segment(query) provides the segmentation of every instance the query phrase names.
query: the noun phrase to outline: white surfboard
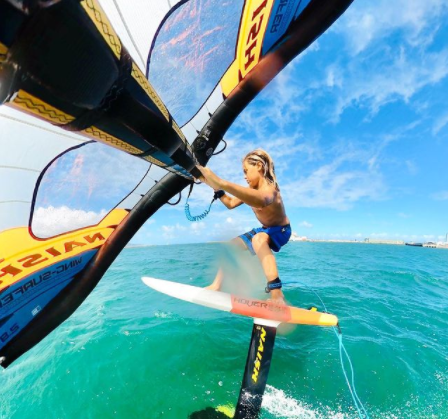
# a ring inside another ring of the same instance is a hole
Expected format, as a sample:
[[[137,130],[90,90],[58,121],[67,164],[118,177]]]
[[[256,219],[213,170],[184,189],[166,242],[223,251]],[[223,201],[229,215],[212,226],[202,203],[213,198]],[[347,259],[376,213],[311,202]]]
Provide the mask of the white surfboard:
[[[235,295],[218,291],[214,291],[198,287],[165,280],[147,277],[143,277],[142,281],[151,288],[167,295],[189,302],[220,310],[255,318],[268,320],[276,322],[324,326],[336,326],[338,322],[337,317],[331,314],[284,305],[280,305],[269,301],[264,301]]]

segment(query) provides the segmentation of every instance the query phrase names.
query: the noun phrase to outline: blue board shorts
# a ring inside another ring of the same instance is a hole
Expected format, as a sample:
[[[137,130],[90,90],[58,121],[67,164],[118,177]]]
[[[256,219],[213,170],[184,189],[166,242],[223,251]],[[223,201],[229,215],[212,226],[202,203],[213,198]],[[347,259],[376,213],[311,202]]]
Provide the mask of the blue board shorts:
[[[258,233],[263,232],[267,234],[270,238],[269,245],[271,249],[275,252],[279,252],[280,248],[286,244],[289,240],[291,236],[291,228],[290,224],[282,226],[262,227],[255,228],[250,231],[239,236],[243,241],[247,247],[250,252],[255,256],[255,252],[252,245],[252,240],[254,236]]]

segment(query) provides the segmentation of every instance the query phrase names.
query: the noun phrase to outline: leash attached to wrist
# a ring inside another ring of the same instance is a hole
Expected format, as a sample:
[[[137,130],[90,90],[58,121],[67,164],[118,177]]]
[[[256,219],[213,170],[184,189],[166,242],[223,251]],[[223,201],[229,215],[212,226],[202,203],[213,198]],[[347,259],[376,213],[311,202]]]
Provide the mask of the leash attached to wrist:
[[[210,204],[208,209],[203,212],[202,214],[195,216],[191,215],[189,207],[188,200],[192,192],[192,191],[194,184],[193,182],[190,186],[189,192],[187,198],[184,209],[185,209],[185,213],[188,220],[193,222],[195,221],[199,221],[203,219],[207,216],[211,209],[211,207],[214,201],[221,198],[225,193],[223,190],[219,190],[215,191],[213,198]]]

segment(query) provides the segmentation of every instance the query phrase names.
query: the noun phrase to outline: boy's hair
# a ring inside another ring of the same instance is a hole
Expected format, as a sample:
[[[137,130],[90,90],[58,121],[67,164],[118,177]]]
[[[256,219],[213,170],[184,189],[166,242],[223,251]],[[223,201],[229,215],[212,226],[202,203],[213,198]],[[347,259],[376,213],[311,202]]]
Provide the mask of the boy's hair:
[[[259,148],[252,151],[247,154],[243,159],[243,163],[246,161],[252,165],[256,165],[259,161],[262,165],[264,170],[264,176],[268,181],[269,183],[273,184],[278,191],[280,190],[276,177],[275,172],[274,163],[272,159],[268,153],[264,150]]]

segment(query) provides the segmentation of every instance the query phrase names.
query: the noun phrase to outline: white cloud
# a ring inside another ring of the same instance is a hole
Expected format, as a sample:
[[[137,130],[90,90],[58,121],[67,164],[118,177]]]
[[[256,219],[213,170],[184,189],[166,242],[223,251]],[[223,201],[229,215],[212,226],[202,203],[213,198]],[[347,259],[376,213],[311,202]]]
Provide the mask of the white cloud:
[[[162,225],[161,230],[166,233],[170,233],[174,231],[185,231],[186,229],[186,228],[178,223],[175,224],[177,225]]]
[[[371,114],[375,115],[384,105],[401,100],[407,103],[420,90],[429,85],[435,85],[448,75],[448,49],[435,53],[416,54],[410,53],[403,47],[396,51],[385,49],[383,57],[379,57],[377,61],[370,59],[363,64],[355,60],[347,66],[343,75],[343,85],[337,98],[331,119],[333,122],[337,122],[344,111],[350,107],[360,107],[369,109]]]
[[[282,191],[287,206],[304,207],[322,207],[343,210],[350,209],[354,203],[361,199],[380,199],[387,189],[383,183],[381,174],[369,168],[367,155],[355,150],[347,150],[345,154],[335,158],[331,163],[320,166],[308,176],[297,179],[283,186]],[[347,169],[343,167],[348,164],[357,164],[357,169]]]
[[[139,229],[136,233],[131,240],[131,245],[140,245],[149,243],[156,239],[160,238],[160,233],[156,232],[155,224],[157,224],[156,218],[151,218],[145,222],[144,226]]]
[[[448,11],[446,0],[396,0],[392,2],[388,0],[379,0],[374,2],[355,2],[335,26],[335,31],[343,33],[351,46],[353,54],[358,54],[366,49],[374,42],[380,42],[399,29],[409,44],[414,46],[430,43],[438,26],[440,17]]]
[[[182,241],[182,239],[188,238],[187,229],[186,227],[178,223],[174,224],[176,225],[162,225],[161,228],[162,236],[164,239],[169,240],[176,239],[176,241]]]
[[[193,222],[190,226],[190,231],[193,235],[198,236],[203,236],[206,231],[206,227],[207,227],[205,222]]]
[[[333,64],[326,68],[327,75],[326,78],[326,83],[328,87],[337,87],[341,88],[342,86],[342,70],[335,65]]]
[[[250,209],[245,211],[239,211],[234,215],[225,217],[223,213],[217,216],[216,220],[225,220],[225,222],[219,221],[214,223],[213,227],[213,231],[215,236],[218,240],[222,240],[227,241],[244,233],[250,230],[255,227],[260,225],[251,211]]]
[[[35,210],[33,218],[32,227],[33,233],[38,237],[44,238],[53,236],[85,227],[97,224],[99,222],[106,216],[107,212],[106,210],[102,210],[99,212],[79,210],[80,209],[72,209],[65,206],[57,207],[49,206],[48,208],[40,207]]]
[[[207,221],[191,222],[185,225],[178,223],[171,225],[162,225],[161,230],[163,238],[169,240],[174,240],[182,242],[196,242],[219,241],[227,241],[247,231],[248,227],[244,223],[245,216],[239,219],[228,218],[224,220],[224,216],[221,212],[220,216],[216,215],[207,217]],[[219,219],[219,222],[215,222]]]
[[[313,226],[312,224],[306,221],[303,221],[299,223],[299,226],[306,228],[312,228]]]

